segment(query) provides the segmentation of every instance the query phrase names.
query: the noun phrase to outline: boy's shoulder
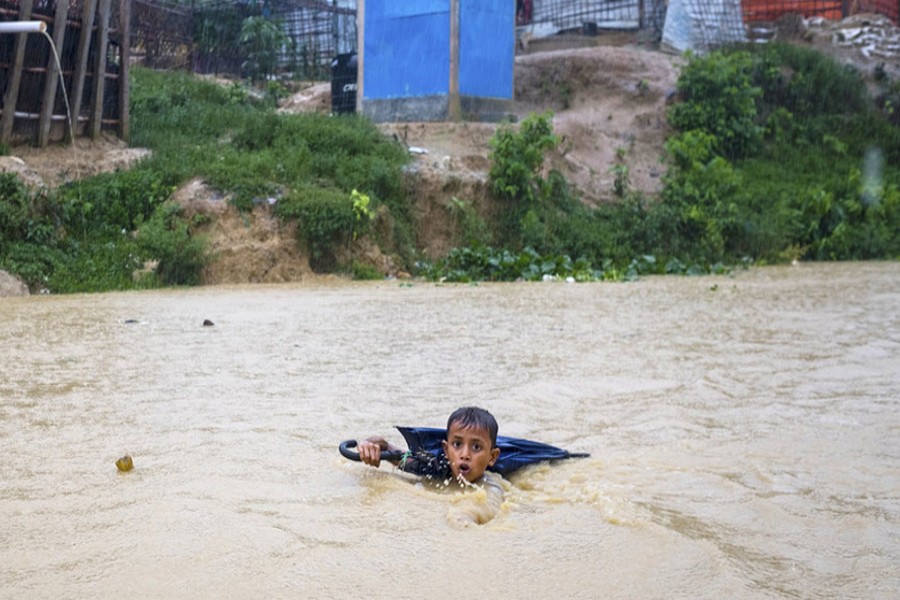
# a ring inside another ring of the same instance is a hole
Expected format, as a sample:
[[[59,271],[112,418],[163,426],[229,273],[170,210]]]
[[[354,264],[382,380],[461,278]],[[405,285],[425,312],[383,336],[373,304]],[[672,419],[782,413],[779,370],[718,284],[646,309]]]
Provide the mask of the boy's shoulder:
[[[481,478],[479,479],[478,483],[486,487],[495,488],[501,492],[503,492],[504,488],[503,482],[505,481],[500,474],[490,471],[485,471]]]

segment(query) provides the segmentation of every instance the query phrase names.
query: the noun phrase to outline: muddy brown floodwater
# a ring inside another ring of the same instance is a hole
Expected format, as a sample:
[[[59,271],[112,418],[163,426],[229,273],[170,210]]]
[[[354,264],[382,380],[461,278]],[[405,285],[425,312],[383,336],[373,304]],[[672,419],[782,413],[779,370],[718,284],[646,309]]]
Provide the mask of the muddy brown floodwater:
[[[7,598],[410,598],[478,593],[497,598],[897,598],[900,577],[900,262],[821,264],[755,269],[730,277],[646,278],[634,283],[455,285],[391,282],[237,287],[0,299],[0,596]],[[339,441],[380,432],[399,445],[393,425],[443,426],[448,412],[462,404],[480,404],[497,415],[502,432],[592,453],[592,458],[530,468],[509,478],[502,506],[489,507],[482,491],[443,492],[421,487],[386,465],[374,470],[339,457]],[[120,474],[114,461],[126,453],[133,456],[134,470]],[[483,526],[459,517],[487,512],[493,517]]]

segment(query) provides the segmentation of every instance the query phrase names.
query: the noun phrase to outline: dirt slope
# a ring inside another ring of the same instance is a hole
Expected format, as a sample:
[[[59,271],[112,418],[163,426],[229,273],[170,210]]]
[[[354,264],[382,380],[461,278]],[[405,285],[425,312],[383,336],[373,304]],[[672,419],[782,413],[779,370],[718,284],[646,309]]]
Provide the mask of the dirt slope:
[[[665,103],[674,90],[682,58],[640,45],[637,37],[622,34],[566,43],[563,49],[547,49],[560,41],[531,42],[515,60],[515,98],[510,112],[520,120],[533,112],[554,111],[553,127],[562,142],[547,164],[561,171],[588,204],[613,199],[613,166],[623,163],[628,169],[631,188],[653,195],[661,189],[663,146],[666,135]],[[489,141],[499,125],[491,123],[388,123],[379,127],[412,150],[413,162],[406,171],[417,221],[416,244],[429,257],[440,257],[457,243],[455,226],[448,209],[454,199],[470,201],[485,218],[493,212],[487,176],[489,165]],[[306,256],[296,245],[294,231],[279,224],[265,204],[249,215],[240,215],[201,181],[187,182],[175,197],[192,212],[206,213],[211,217],[203,232],[208,236],[215,256],[203,279],[207,284],[297,281],[314,277]],[[897,36],[897,28],[879,17],[857,15],[841,23],[795,20],[776,24],[775,38],[810,45],[866,72],[884,61],[893,76],[898,52],[885,56]],[[32,185],[51,185],[104,171],[126,168],[144,154],[144,150],[128,148],[121,141],[105,138],[97,141],[79,140],[76,147],[16,148],[17,157],[0,157],[0,170],[13,170]],[[283,103],[281,112],[330,112],[330,84],[322,83],[308,86]],[[373,243],[364,239],[340,260],[358,259],[373,265],[386,274],[398,275],[398,261],[383,255]]]
[[[666,134],[666,97],[673,92],[682,58],[632,45],[599,46],[534,53],[516,57],[515,100],[510,111],[519,121],[534,112],[553,111],[554,131],[562,141],[547,165],[558,169],[574,185],[585,202],[594,203],[612,200],[614,176],[610,170],[618,163],[628,166],[631,188],[653,195],[661,190],[663,146]],[[392,123],[380,125],[382,130],[418,152],[408,172],[415,192],[414,207],[420,223],[419,244],[428,256],[441,256],[457,243],[447,208],[454,198],[473,202],[481,216],[489,216],[492,210],[488,182],[490,141],[499,124],[470,122],[442,123]]]

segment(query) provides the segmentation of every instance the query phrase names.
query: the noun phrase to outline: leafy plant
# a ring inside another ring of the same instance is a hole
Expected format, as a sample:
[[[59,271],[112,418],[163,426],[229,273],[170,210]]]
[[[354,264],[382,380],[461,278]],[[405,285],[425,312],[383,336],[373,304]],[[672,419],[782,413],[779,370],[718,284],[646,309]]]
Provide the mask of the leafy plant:
[[[492,236],[489,228],[486,222],[477,213],[471,201],[460,199],[456,197],[452,197],[447,207],[457,225],[459,233],[459,237],[462,241],[464,245],[486,245],[490,243]]]
[[[352,204],[342,192],[334,189],[326,189],[307,186],[294,190],[278,203],[276,211],[281,218],[297,219],[298,233],[306,244],[311,254],[311,265],[320,272],[335,268],[335,246],[349,240],[352,235],[355,219]]]
[[[291,38],[283,31],[283,23],[279,20],[270,20],[263,16],[250,16],[242,21],[239,42],[247,59],[242,66],[253,80],[263,80],[274,74],[278,63],[279,53],[291,44]]]
[[[182,208],[174,202],[167,202],[159,208],[149,220],[141,225],[137,233],[137,245],[143,256],[159,261],[156,271],[161,283],[168,285],[197,285],[200,281],[202,271],[209,259],[206,249],[206,242],[204,238],[191,235],[189,223],[182,215]]]
[[[375,215],[370,207],[370,196],[361,193],[354,188],[351,193],[352,210],[354,218],[353,227],[353,239],[357,239],[360,233],[366,232],[372,219]]]
[[[758,110],[757,104],[764,91],[753,82],[754,62],[750,52],[738,51],[734,52],[714,52],[704,56],[689,55],[689,61],[680,74],[676,87],[682,101],[669,109],[669,122],[680,131],[700,130],[709,133],[713,139],[716,152],[729,160],[749,155],[758,150],[762,137],[762,128],[756,121]]]
[[[354,280],[380,280],[384,278],[381,272],[374,266],[358,261],[353,261],[351,275]]]
[[[529,204],[534,202],[540,197],[543,186],[542,170],[545,152],[557,146],[559,140],[552,132],[552,113],[548,111],[542,114],[532,114],[525,118],[517,131],[510,126],[500,127],[490,142],[492,149],[490,154],[491,164],[489,174],[494,192],[499,196],[508,200]]]
[[[431,279],[453,282],[492,281],[513,281],[517,280],[538,281],[545,279],[565,279],[570,277],[577,281],[589,281],[595,279],[597,275],[588,262],[582,259],[573,262],[568,256],[542,256],[529,247],[519,253],[513,253],[506,250],[495,250],[489,246],[454,248],[447,257],[433,265],[429,265],[424,274]]]
[[[30,215],[29,210],[30,197],[25,188],[14,174],[8,173],[0,173],[0,253],[5,245],[15,240],[25,239],[28,220]]]
[[[628,192],[630,182],[628,165],[622,164],[617,164],[609,170],[614,174],[614,182],[613,186],[614,192],[619,198],[624,198]]]

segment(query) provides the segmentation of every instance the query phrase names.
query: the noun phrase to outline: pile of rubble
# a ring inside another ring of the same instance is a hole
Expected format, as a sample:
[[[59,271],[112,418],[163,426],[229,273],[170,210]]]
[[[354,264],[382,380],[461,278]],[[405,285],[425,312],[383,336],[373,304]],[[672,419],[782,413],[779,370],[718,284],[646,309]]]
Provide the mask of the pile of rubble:
[[[832,36],[832,43],[839,46],[855,48],[866,58],[886,61],[890,60],[897,61],[900,56],[900,30],[889,18],[876,14],[858,14],[846,18],[838,22],[832,22],[819,17],[815,17],[808,20],[807,25],[812,32],[821,31]]]
[[[900,78],[900,29],[888,18],[877,14],[863,13],[850,16],[840,21],[831,21],[818,16],[802,20],[802,30],[799,37],[824,50],[827,45],[835,50],[831,53],[844,62],[854,64],[864,70],[880,67],[893,78]],[[776,39],[782,36],[783,28],[776,25]]]

